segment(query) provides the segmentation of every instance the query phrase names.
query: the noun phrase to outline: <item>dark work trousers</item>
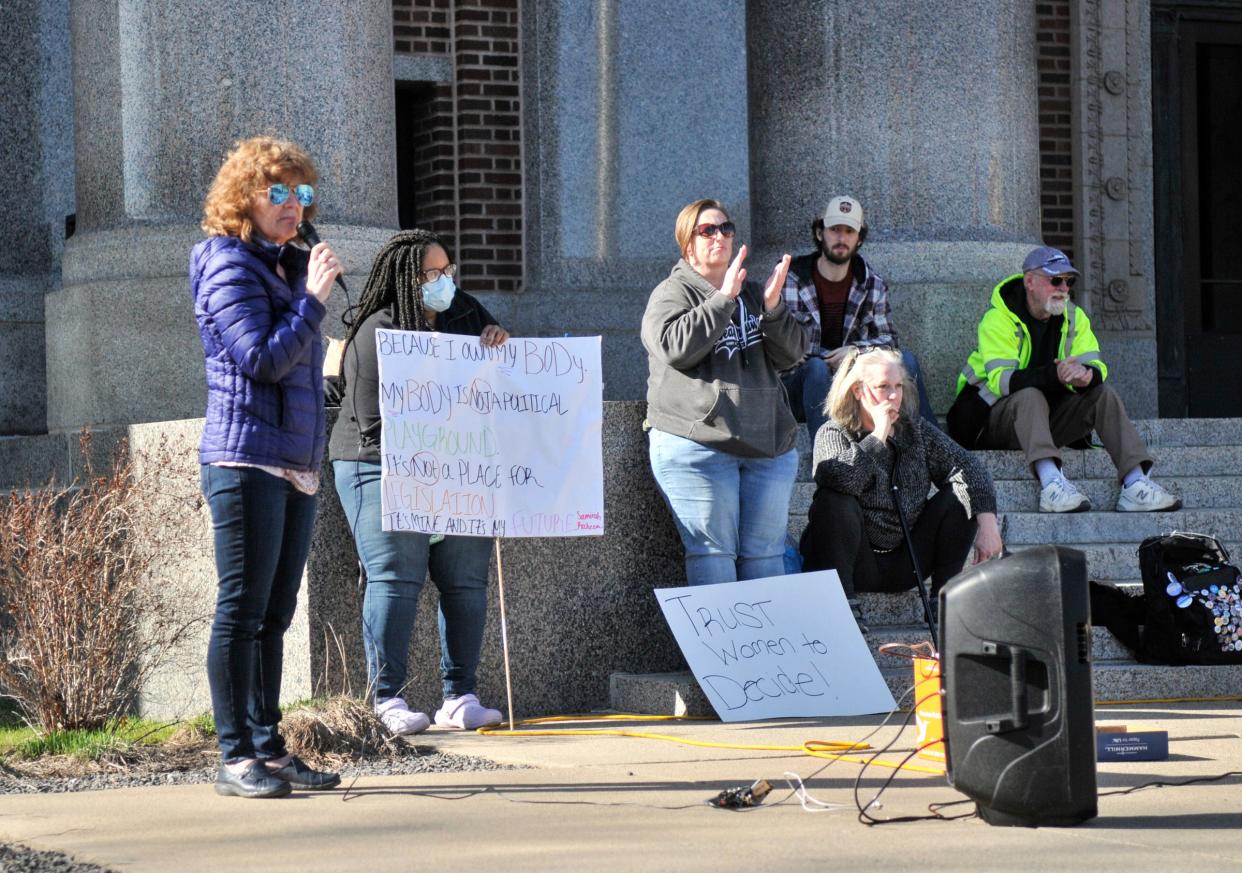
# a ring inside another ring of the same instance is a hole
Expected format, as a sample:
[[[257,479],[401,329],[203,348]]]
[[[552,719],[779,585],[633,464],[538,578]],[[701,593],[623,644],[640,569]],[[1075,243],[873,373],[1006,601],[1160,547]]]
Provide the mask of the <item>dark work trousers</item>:
[[[885,552],[874,552],[865,530],[862,508],[857,498],[821,486],[816,492],[809,513],[809,522],[800,543],[804,572],[836,568],[847,598],[862,592],[901,592],[915,587],[914,573],[906,544]],[[929,501],[913,525],[911,534],[921,571],[932,578],[932,593],[936,594],[946,581],[961,571],[974,540],[977,524],[975,518],[967,518],[965,510],[949,488],[939,490]]]

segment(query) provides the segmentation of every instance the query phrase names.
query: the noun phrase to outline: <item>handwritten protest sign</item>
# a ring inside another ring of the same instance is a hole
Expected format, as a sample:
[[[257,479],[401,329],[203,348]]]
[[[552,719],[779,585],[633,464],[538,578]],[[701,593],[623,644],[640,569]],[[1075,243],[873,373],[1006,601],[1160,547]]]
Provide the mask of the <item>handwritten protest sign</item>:
[[[789,717],[856,715],[891,711],[896,705],[849,609],[835,570],[755,580],[655,590],[659,604],[697,681],[723,722]]]
[[[376,334],[380,382],[382,529],[490,537],[554,537],[602,535],[604,528],[602,470],[602,387],[599,337],[551,339],[511,338],[499,347],[483,348],[477,337],[379,329]]]

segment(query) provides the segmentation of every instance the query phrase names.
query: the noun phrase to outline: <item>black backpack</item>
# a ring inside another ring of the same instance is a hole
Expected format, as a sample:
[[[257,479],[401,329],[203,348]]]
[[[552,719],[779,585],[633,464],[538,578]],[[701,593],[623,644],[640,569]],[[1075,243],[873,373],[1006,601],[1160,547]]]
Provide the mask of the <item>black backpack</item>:
[[[1144,663],[1181,665],[1242,664],[1242,574],[1230,562],[1228,553],[1216,538],[1203,534],[1175,531],[1169,534],[1150,537],[1141,542],[1138,552],[1144,590],[1146,618],[1141,647],[1135,654]]]

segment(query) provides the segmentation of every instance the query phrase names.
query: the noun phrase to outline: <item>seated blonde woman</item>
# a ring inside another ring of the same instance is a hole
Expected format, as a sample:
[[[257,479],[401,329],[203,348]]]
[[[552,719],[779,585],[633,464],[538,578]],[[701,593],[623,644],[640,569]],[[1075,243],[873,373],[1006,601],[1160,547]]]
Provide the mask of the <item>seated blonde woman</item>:
[[[933,596],[946,581],[961,570],[974,544],[977,561],[999,556],[1003,548],[997,522],[995,494],[989,474],[977,458],[919,418],[916,393],[896,351],[877,349],[851,354],[842,365],[826,401],[827,420],[815,439],[813,462],[816,490],[800,545],[804,572],[835,568],[855,616],[862,627],[857,592],[899,592],[915,587],[914,573],[894,500],[895,481],[921,571],[931,576]],[[937,492],[928,498],[932,484]]]

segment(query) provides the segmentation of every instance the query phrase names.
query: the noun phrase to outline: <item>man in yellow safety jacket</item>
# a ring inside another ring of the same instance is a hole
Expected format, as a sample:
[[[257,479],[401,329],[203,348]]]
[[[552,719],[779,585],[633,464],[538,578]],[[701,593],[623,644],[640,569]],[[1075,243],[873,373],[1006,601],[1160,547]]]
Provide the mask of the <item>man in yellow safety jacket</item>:
[[[1108,371],[1086,313],[1069,299],[1078,273],[1066,255],[1053,247],[1039,247],[1026,256],[1021,273],[1004,278],[992,291],[991,306],[978,325],[978,344],[958,378],[957,399],[946,417],[950,434],[966,448],[1021,448],[1031,469],[1041,482],[1040,510],[1044,512],[1075,512],[1090,509],[1090,501],[1061,471],[1060,447],[1085,442],[1094,429],[1116,466],[1121,487],[1117,503],[1118,511],[1167,511],[1179,508],[1182,502],[1146,476],[1154,461],[1128,416],[1121,398],[1105,383]]]

